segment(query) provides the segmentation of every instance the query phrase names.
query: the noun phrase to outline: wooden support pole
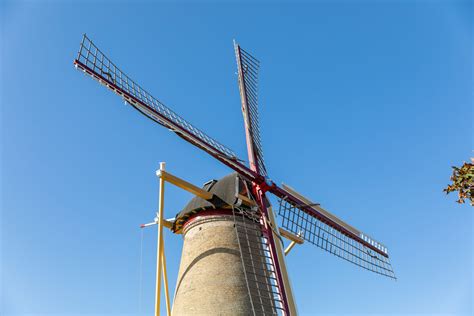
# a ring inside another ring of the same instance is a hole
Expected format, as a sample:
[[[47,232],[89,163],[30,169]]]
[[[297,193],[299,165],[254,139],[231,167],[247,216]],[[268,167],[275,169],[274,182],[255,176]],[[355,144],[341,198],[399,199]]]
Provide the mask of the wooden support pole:
[[[167,316],[171,316],[171,310],[169,293],[168,286],[167,271],[166,264],[166,260],[164,248],[164,237],[162,234],[162,252],[161,256],[162,262],[162,268],[164,285],[165,295],[166,302]]]
[[[293,240],[284,251],[285,256],[288,255],[288,254],[291,250],[296,244],[295,240],[294,242]]]
[[[157,257],[156,280],[156,285],[155,289],[156,293],[155,302],[155,316],[159,316],[160,314],[161,283],[162,264],[163,244],[163,219],[164,197],[164,181],[163,177],[159,177],[159,195],[158,210],[157,214],[158,222],[158,228],[157,251]],[[164,171],[165,167],[165,162],[160,162],[160,171],[157,171],[158,177],[160,172]]]
[[[279,228],[279,232],[281,236],[289,240],[298,244],[302,244],[304,243],[304,239],[298,234],[299,235],[296,235],[280,227]]]
[[[159,174],[157,171],[157,176],[161,179],[171,183],[189,192],[206,200],[211,200],[213,196],[213,194],[198,187],[165,171],[163,170],[165,169],[160,169],[160,170]]]

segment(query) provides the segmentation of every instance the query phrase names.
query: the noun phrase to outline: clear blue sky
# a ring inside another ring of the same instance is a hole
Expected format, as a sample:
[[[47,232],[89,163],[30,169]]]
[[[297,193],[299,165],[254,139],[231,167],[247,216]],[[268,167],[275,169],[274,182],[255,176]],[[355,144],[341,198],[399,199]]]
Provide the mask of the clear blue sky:
[[[128,2],[4,1],[0,4],[1,38],[1,292],[0,315],[133,315],[153,313],[155,229],[145,230],[143,241],[143,282],[140,308],[140,232],[137,225],[152,220],[157,202],[157,180],[154,173],[160,161],[166,161],[168,170],[197,184],[226,175],[230,170],[126,105],[119,98],[79,72],[72,65],[83,32],[88,34],[107,55],[160,100],[245,158],[245,145],[232,41],[233,37],[262,61],[260,88],[262,136],[268,171],[275,182],[284,181],[388,246],[399,281],[392,281],[361,269],[307,244],[293,250],[287,261],[301,315],[403,315],[424,314],[469,315],[473,313],[473,208],[455,204],[455,196],[445,196],[442,189],[448,182],[452,166],[472,157],[473,81],[473,6],[467,2],[433,1],[391,1],[383,4],[370,1],[344,1],[289,4],[143,3]],[[174,288],[182,243],[181,236],[166,234],[170,284]],[[165,197],[167,216],[173,217],[191,196],[169,186]]]

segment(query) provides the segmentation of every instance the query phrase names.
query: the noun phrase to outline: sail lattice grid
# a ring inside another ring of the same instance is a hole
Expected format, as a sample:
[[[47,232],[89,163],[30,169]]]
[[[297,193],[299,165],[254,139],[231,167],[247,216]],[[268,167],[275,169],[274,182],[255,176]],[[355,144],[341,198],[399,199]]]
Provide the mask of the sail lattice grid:
[[[189,123],[154,97],[123,72],[101,52],[93,42],[84,34],[80,47],[76,63],[76,65],[88,73],[95,79],[116,93],[123,97],[125,101],[150,118],[181,135],[183,132],[191,135],[203,144],[212,146],[212,149],[219,151],[219,155],[224,155],[230,159],[235,159],[236,155],[233,151],[220,143]]]
[[[248,291],[251,306],[254,315],[286,315],[283,305],[283,301],[276,276],[276,270],[270,250],[269,241],[262,233],[262,228],[260,222],[260,212],[252,212],[243,208],[233,208],[234,225],[241,255],[241,259]]]
[[[281,226],[296,235],[324,250],[367,270],[395,279],[395,275],[388,257],[376,252],[354,239],[326,224],[320,220],[308,214],[296,206],[283,199],[279,199],[279,214],[281,218]]]
[[[256,162],[258,166],[259,173],[265,176],[267,173],[264,160],[260,134],[258,101],[258,85],[259,61],[254,57],[239,46],[238,47],[238,59],[240,56],[240,61],[243,85],[245,90],[246,102],[248,107],[250,127],[249,128],[252,139],[254,151],[256,158]]]

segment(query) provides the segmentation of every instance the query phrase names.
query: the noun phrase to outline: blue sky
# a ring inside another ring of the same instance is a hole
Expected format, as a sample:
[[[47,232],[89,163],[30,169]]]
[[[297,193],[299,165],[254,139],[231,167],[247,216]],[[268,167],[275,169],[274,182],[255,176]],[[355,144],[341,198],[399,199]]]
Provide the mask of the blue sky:
[[[155,241],[155,229],[143,231],[143,265],[140,269],[140,231],[137,226],[152,219],[156,210],[158,182],[154,173],[160,161],[166,161],[168,170],[196,184],[226,175],[230,170],[124,104],[119,98],[79,72],[72,65],[82,34],[86,32],[115,63],[171,108],[246,159],[246,153],[232,41],[233,37],[262,61],[260,88],[262,138],[269,174],[276,183],[284,181],[350,223],[386,244],[399,280],[392,281],[353,266],[308,244],[295,248],[286,260],[301,315],[469,315],[473,313],[473,208],[454,204],[455,196],[445,196],[442,189],[448,182],[452,166],[472,157],[473,15],[471,3],[443,1],[347,1],[303,3],[163,3],[141,2],[4,1],[0,3],[1,39],[1,293],[0,314],[5,315],[149,315],[153,312]],[[183,238],[167,233],[166,242],[170,282],[174,289]],[[170,186],[166,193],[166,214],[172,218],[191,196]]]

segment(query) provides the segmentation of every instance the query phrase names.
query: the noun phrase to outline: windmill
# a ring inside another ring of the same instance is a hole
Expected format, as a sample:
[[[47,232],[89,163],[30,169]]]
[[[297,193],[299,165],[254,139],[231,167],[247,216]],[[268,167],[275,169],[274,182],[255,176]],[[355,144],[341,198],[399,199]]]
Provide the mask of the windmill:
[[[259,66],[258,60],[234,42],[238,73],[238,83],[240,92],[248,155],[248,164],[238,158],[234,152],[189,123],[154,97],[124,73],[103,54],[88,37],[84,34],[74,66],[120,96],[123,100],[147,117],[170,130],[188,142],[206,152],[219,161],[232,169],[234,173],[218,181],[212,181],[199,188],[174,177],[175,182],[195,193],[196,197],[168,224],[174,233],[185,233],[198,225],[195,218],[206,219],[206,223],[223,222],[219,227],[221,234],[216,233],[216,228],[203,239],[201,234],[184,246],[193,244],[182,254],[187,256],[210,240],[217,242],[224,240],[233,229],[237,237],[229,240],[229,247],[237,247],[240,255],[234,266],[240,261],[242,267],[234,271],[241,276],[235,283],[235,289],[246,289],[246,296],[241,291],[228,293],[234,300],[244,302],[232,314],[265,314],[296,315],[297,311],[287,271],[284,257],[296,243],[308,242],[330,253],[367,270],[395,279],[395,275],[390,263],[387,247],[368,235],[350,225],[285,184],[280,186],[270,180],[265,166],[259,128],[257,86]],[[216,297],[204,297],[197,301],[189,296],[192,289],[183,294],[177,289],[172,314],[181,314],[191,310],[182,307],[187,304],[204,305]],[[268,198],[269,193],[279,199],[279,226]],[[192,262],[185,271],[180,271],[180,282],[184,279],[190,287],[195,286],[198,281],[186,279]],[[284,251],[282,237],[289,239],[293,243]],[[163,169],[159,171],[161,178],[174,178]],[[201,271],[195,278],[210,278],[206,271]],[[219,273],[230,266],[221,267],[212,265]],[[233,225],[225,224],[224,218],[231,220]],[[204,226],[203,222],[199,222],[199,232]],[[182,258],[181,269],[187,259]],[[199,288],[204,293],[209,289]],[[203,257],[201,252],[196,258]],[[234,279],[226,275],[226,279]]]

